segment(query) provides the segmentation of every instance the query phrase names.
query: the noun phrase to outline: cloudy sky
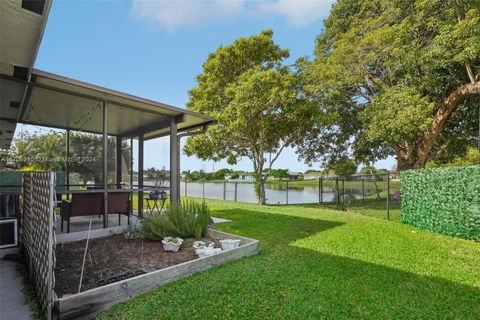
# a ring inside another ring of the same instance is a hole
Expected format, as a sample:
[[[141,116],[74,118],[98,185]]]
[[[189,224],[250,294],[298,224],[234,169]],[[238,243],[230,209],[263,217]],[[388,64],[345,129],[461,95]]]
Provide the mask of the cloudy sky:
[[[292,63],[300,56],[311,55],[316,37],[322,30],[323,20],[327,17],[333,1],[329,0],[309,1],[280,0],[274,1],[219,1],[147,1],[143,0],[123,1],[75,1],[57,0],[53,3],[41,48],[36,63],[36,68],[184,108],[188,98],[188,90],[195,86],[195,78],[202,70],[202,65],[209,53],[214,51],[221,45],[229,44],[239,37],[255,34],[265,29],[274,29],[274,40],[284,48],[290,49],[291,57],[287,62]],[[145,167],[168,166],[168,146],[165,141],[158,140],[146,143]],[[287,150],[278,160],[276,167],[302,171],[309,167],[298,160],[293,150]],[[225,162],[215,163],[201,161],[182,155],[182,170],[192,170],[228,167]],[[235,168],[251,171],[253,165],[247,160],[242,160]],[[390,168],[393,164],[391,160],[378,164]]]

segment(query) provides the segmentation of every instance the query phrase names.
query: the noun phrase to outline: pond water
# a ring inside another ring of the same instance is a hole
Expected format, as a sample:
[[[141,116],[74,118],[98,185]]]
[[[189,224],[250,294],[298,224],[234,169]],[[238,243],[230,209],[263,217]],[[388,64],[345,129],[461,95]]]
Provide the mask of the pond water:
[[[185,182],[181,182],[181,196],[202,197],[216,199],[221,199],[253,203],[257,203],[257,198],[255,192],[254,184],[250,183],[236,183],[230,182],[226,183],[204,182],[188,182],[185,187]],[[274,204],[278,204],[315,203],[320,203],[320,190],[319,186],[315,186],[289,187],[287,192],[285,183],[281,184],[269,184],[265,184],[267,203]],[[335,202],[335,188],[328,187],[324,187],[322,197],[324,202]],[[361,183],[359,183],[359,188],[345,188],[345,194],[356,199],[362,199],[363,194],[362,192]],[[371,195],[376,193],[376,189],[365,188],[365,196]]]

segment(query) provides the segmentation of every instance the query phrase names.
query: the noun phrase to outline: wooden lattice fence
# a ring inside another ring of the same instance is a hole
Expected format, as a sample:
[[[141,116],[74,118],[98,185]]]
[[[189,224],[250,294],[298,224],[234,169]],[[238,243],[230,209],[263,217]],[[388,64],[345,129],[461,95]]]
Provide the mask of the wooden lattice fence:
[[[54,295],[53,291],[55,282],[54,272],[55,262],[55,197],[55,173],[25,173],[23,176],[22,199],[22,245],[23,245],[31,279],[33,281],[39,303],[47,319],[52,319],[52,309],[54,301]]]

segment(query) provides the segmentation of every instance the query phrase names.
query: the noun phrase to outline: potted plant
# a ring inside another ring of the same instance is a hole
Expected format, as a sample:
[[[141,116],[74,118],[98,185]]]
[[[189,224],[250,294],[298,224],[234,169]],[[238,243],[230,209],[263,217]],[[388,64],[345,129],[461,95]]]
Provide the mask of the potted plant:
[[[180,247],[183,242],[183,240],[182,238],[174,237],[165,237],[162,241],[164,251],[167,251],[178,252],[178,251]]]
[[[202,257],[212,255],[220,251],[221,249],[217,248],[219,249],[214,248],[214,242],[208,241],[195,241],[193,245],[195,249],[196,254],[200,257]]]
[[[195,241],[193,245],[193,248],[198,249],[202,249],[208,247],[214,248],[214,243],[210,241]]]
[[[220,242],[222,246],[223,250],[227,250],[232,249],[239,247],[240,243],[240,240],[238,239],[223,239],[225,240],[220,240]]]

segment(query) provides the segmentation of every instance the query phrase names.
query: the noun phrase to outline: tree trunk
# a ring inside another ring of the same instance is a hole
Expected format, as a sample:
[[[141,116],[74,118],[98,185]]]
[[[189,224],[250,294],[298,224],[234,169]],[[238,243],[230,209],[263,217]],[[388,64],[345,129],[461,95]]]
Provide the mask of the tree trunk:
[[[413,155],[412,155],[408,158],[397,157],[397,171],[412,169],[424,168],[428,159],[428,157],[424,155],[420,155],[417,150],[414,150]]]
[[[448,96],[440,106],[435,113],[431,127],[420,138],[419,143],[415,144],[415,147],[407,153],[401,142],[396,146],[397,154],[397,170],[424,168],[432,151],[432,149],[437,139],[444,127],[451,114],[455,111],[456,107],[466,99],[471,96],[480,95],[480,81],[477,82],[466,84],[459,87]]]
[[[260,178],[257,183],[258,185],[258,204],[261,205],[266,205],[265,185],[265,183],[264,179],[263,179],[260,174]]]

